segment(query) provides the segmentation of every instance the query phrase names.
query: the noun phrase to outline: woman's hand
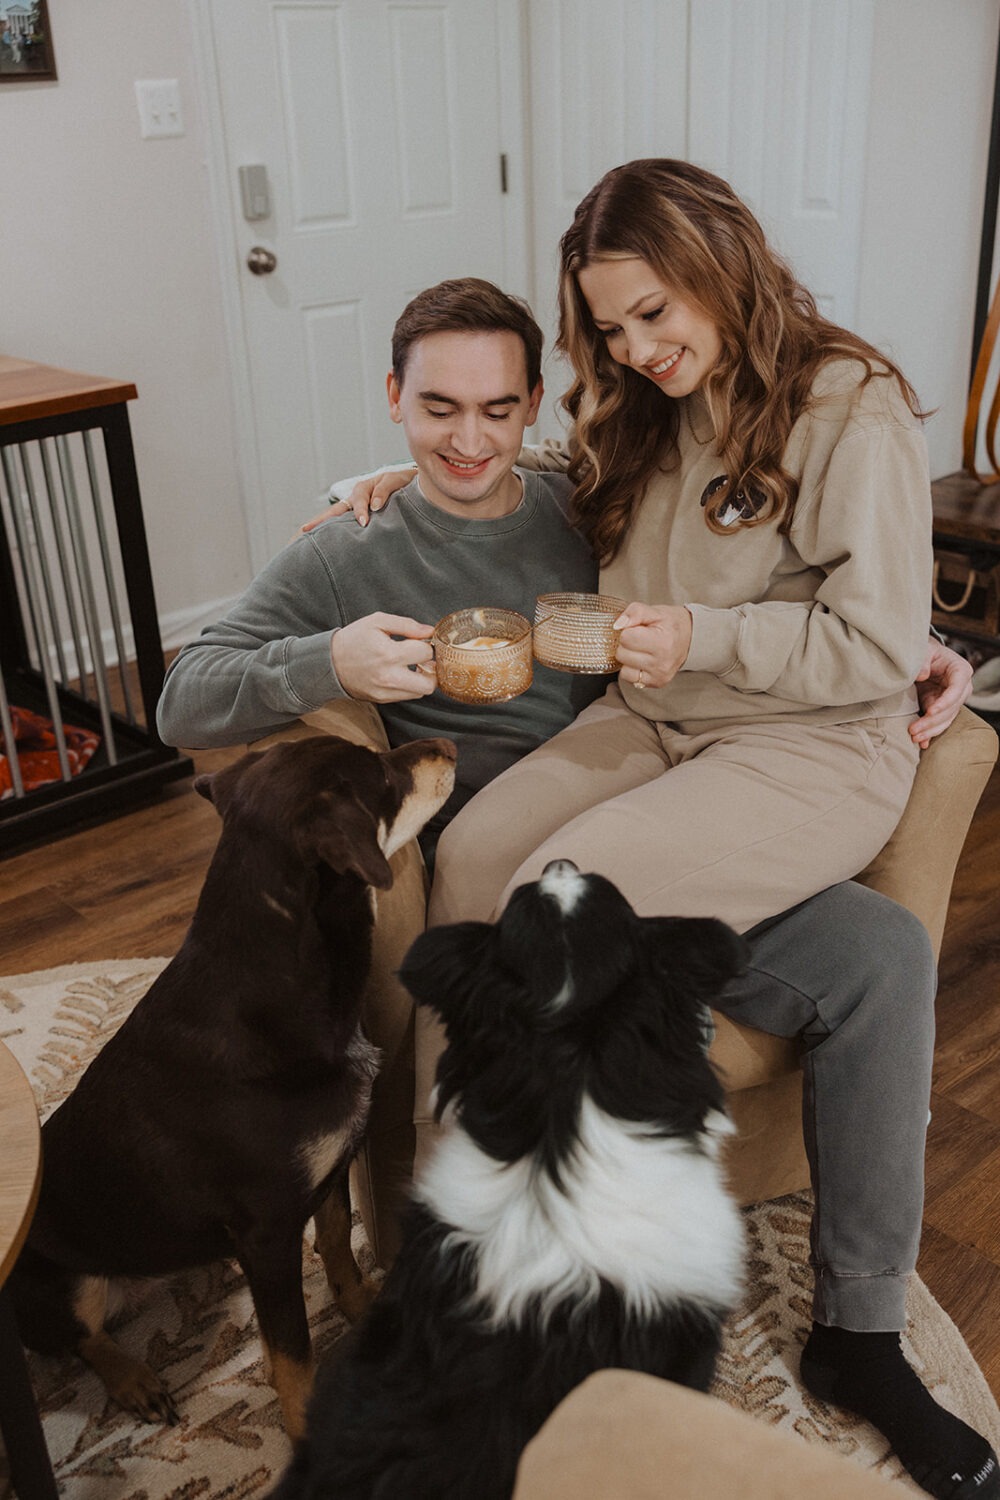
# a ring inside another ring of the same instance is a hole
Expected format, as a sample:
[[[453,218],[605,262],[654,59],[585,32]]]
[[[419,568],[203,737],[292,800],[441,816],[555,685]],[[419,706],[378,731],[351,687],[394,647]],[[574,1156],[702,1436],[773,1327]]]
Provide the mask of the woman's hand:
[[[669,683],[686,661],[692,639],[693,623],[689,610],[682,606],[654,606],[632,601],[614,622],[614,628],[622,631],[617,656],[622,665],[620,677],[641,689],[662,687]]]
[[[352,509],[352,505],[347,501],[334,501],[328,507],[301,525],[295,535],[305,534],[309,532],[330,519],[347,513]]]
[[[383,508],[392,494],[412,481],[416,470],[415,466],[383,471],[373,476],[363,476],[356,481],[347,499],[334,502],[325,510],[302,525],[299,531],[306,533],[333,517],[353,511],[358,524],[363,527],[367,525],[370,514]]]
[[[335,632],[331,642],[331,659],[341,687],[351,698],[378,703],[396,702],[426,696],[435,690],[437,683],[433,649],[429,641],[435,627],[408,618],[378,612],[357,620]]]
[[[935,639],[930,639],[924,662],[915,680],[922,714],[909,725],[909,734],[921,749],[926,749],[932,739],[948,728],[971,693],[973,669],[970,662]]]

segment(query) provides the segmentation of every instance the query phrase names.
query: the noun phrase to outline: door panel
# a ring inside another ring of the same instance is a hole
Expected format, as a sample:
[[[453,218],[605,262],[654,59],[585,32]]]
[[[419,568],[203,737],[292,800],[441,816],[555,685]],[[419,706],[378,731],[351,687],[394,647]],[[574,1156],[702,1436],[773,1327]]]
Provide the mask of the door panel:
[[[447,276],[474,275],[506,281],[502,193],[497,0],[209,0],[234,232],[234,276],[238,278],[260,488],[251,527],[255,566],[280,547],[332,479],[405,454],[399,429],[388,420],[384,387],[393,324],[412,293]],[[242,216],[238,167],[258,161],[267,167],[271,199],[270,217],[250,223]],[[253,275],[245,262],[255,244],[274,252],[278,265],[271,274]]]
[[[873,0],[845,0],[835,7],[824,0],[707,0],[692,8],[689,155],[720,174],[750,203],[771,238],[815,296],[825,314],[848,327],[856,320],[874,12]]]
[[[556,329],[557,243],[581,198],[610,166],[643,156],[685,157],[725,177],[757,213],[773,243],[792,263],[827,315],[851,327],[856,318],[875,0],[719,0],[533,0],[529,10],[537,300],[550,340]],[[570,375],[554,358],[548,366],[550,397],[565,389]],[[548,436],[560,430],[548,399],[539,425]]]

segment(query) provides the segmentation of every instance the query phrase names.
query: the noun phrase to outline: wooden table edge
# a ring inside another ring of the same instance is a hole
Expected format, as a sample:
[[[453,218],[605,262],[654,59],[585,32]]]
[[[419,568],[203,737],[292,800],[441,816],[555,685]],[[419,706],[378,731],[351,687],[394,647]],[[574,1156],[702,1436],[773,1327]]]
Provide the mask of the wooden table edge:
[[[5,1284],[26,1238],[37,1203],[40,1189],[42,1160],[40,1123],[36,1104],[29,1080],[8,1047],[0,1039],[0,1138],[5,1142],[4,1159],[0,1169],[0,1286]]]

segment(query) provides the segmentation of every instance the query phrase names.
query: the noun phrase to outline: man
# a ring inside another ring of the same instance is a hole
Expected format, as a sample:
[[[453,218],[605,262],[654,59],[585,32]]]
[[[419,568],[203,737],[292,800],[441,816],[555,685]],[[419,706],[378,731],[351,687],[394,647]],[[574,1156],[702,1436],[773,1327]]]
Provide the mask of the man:
[[[167,676],[156,717],[165,742],[190,746],[231,745],[269,735],[333,699],[345,697],[376,703],[391,744],[446,733],[459,747],[456,791],[420,839],[429,858],[441,828],[476,790],[562,727],[605,688],[606,681],[536,666],[529,691],[507,703],[479,708],[453,702],[437,692],[430,638],[436,621],[458,607],[500,605],[532,617],[539,592],[593,590],[598,576],[588,548],[566,519],[571,484],[562,473],[526,473],[515,466],[526,426],[534,422],[544,390],[540,373],[542,334],[525,304],[481,280],[445,281],[414,298],[396,324],[387,390],[391,418],[402,426],[417,472],[376,526],[363,530],[343,516],[296,539],[263,570],[224,618],[178,655]]]

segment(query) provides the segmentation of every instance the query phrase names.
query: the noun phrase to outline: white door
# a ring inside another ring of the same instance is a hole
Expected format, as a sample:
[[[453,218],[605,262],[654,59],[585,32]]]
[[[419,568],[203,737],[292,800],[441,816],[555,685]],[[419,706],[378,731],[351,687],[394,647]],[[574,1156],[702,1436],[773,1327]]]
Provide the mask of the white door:
[[[537,306],[551,341],[556,323],[557,243],[581,198],[608,168],[636,157],[684,157],[725,177],[757,213],[774,245],[790,260],[829,318],[854,326],[858,287],[875,0],[633,0],[531,0],[529,26]],[[541,427],[547,436],[559,431],[551,398],[566,388],[570,377],[563,363],[550,357]]]
[[[519,38],[504,0],[207,0],[228,208],[232,224],[230,272],[239,285],[236,344],[246,349],[241,439],[253,565],[260,566],[314,509],[316,497],[332,479],[405,454],[398,429],[388,420],[384,387],[393,323],[413,293],[445,277],[477,274],[507,286],[524,262],[520,246],[504,244],[514,218],[502,196],[501,153],[512,148],[502,135],[503,68],[518,57]],[[243,198],[239,168],[261,167]],[[247,260],[255,249],[264,274],[252,273]]]
[[[875,0],[729,0],[703,0],[691,10],[688,154],[727,179],[754,209],[770,238],[813,294],[825,316],[846,327],[855,326],[858,296]]]

